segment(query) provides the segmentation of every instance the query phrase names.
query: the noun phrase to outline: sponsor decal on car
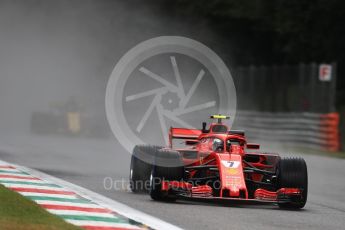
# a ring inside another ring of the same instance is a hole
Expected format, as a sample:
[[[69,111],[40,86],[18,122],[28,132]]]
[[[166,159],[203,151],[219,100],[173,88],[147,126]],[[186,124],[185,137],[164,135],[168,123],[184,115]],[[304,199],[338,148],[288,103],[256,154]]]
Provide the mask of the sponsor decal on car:
[[[239,167],[240,163],[240,161],[232,161],[222,160],[221,162],[224,166],[228,168],[232,168],[235,169]]]

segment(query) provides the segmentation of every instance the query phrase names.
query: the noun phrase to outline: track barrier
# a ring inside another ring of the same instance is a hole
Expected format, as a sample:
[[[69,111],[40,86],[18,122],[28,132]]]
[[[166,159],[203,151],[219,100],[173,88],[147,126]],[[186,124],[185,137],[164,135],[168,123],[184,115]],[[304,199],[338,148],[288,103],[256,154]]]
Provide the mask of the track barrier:
[[[279,113],[248,111],[238,111],[236,117],[233,128],[244,129],[249,140],[262,141],[269,141],[280,142],[287,145],[295,147],[304,147],[317,150],[322,150],[334,152],[339,151],[340,147],[339,128],[339,114],[335,112],[333,113],[322,114],[312,113]]]

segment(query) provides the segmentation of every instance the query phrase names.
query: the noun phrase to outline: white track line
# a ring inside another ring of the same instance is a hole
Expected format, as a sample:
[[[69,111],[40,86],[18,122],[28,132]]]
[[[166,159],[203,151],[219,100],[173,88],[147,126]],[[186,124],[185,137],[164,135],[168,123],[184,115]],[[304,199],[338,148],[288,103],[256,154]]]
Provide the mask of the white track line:
[[[79,198],[75,195],[71,195],[55,194],[43,194],[42,196],[42,193],[32,192],[18,192],[24,196],[39,196],[52,197],[63,198],[72,199]]]
[[[88,216],[105,217],[114,218],[114,214],[110,213],[102,213],[94,212],[84,211],[66,210],[60,210],[48,209],[47,211],[56,215],[71,215]]]
[[[135,229],[142,230],[142,228],[138,227],[137,227],[134,225],[127,224],[123,223],[114,223],[98,221],[80,220],[78,220],[66,219],[66,221],[75,225],[80,226],[90,226],[107,227],[118,227],[131,229]]]
[[[1,183],[6,187],[11,188],[15,187],[13,188],[31,188],[40,189],[56,191],[66,191],[66,188],[58,187],[45,186],[43,185],[44,186],[38,185],[40,186],[36,185],[32,185],[20,184],[4,183]]]
[[[1,175],[12,176],[19,176],[25,178],[32,178],[33,176],[32,175],[20,174],[16,174],[9,172],[5,172],[7,173],[2,172]]]
[[[181,230],[181,228],[164,221],[155,217],[149,215],[138,210],[132,208],[126,205],[106,197],[74,184],[52,176],[36,170],[14,164],[11,164],[0,160],[0,164],[12,165],[21,170],[39,178],[56,184],[66,188],[78,194],[83,197],[92,201],[98,204],[103,207],[107,208],[122,215],[126,217],[134,220],[155,229],[174,230]],[[37,195],[39,194],[29,193],[31,195]],[[65,196],[66,198],[70,198],[72,196]],[[52,194],[45,194],[46,197]],[[21,193],[27,195],[28,193]],[[133,226],[130,227],[133,228]]]
[[[41,205],[60,205],[74,207],[78,207],[95,208],[103,208],[98,205],[99,204],[81,203],[72,202],[60,201],[42,200],[35,200],[35,202]]]
[[[37,180],[25,179],[9,178],[0,178],[0,181],[5,181],[2,183],[11,182],[29,182],[33,183],[48,184],[52,184],[46,181],[41,180]]]
[[[19,170],[11,168],[0,168],[0,171],[15,172],[21,172]]]
[[[8,181],[21,181],[34,182],[41,181],[36,179],[38,178],[4,178],[0,177],[0,180],[5,181],[5,180]],[[14,176],[13,174],[12,176]],[[45,183],[47,183],[46,181]]]

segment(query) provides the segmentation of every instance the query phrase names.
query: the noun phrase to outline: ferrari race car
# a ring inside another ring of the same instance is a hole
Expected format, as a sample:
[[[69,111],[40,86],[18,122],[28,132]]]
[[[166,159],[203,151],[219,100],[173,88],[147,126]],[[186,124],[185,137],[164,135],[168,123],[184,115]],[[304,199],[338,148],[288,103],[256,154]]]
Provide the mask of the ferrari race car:
[[[202,129],[170,128],[168,147],[163,147],[147,145],[136,145],[133,151],[130,168],[130,187],[133,192],[148,192],[153,200],[168,201],[173,201],[180,198],[248,201],[276,203],[282,208],[295,209],[300,209],[304,207],[307,201],[308,185],[307,167],[303,158],[283,158],[276,154],[258,152],[259,144],[247,143],[244,131],[230,130],[221,120],[230,118],[222,115],[212,115],[211,119],[217,119],[217,123],[211,123],[208,130],[204,121]],[[183,146],[173,147],[175,141],[183,138]]]

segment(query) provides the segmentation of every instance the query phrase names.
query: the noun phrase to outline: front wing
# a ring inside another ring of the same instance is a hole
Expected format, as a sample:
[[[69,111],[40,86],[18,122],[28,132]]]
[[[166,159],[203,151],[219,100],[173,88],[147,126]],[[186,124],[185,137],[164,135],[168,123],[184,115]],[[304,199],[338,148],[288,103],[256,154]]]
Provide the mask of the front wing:
[[[213,196],[211,187],[207,185],[193,186],[189,183],[185,182],[173,181],[163,181],[162,186],[162,191],[173,194],[180,198],[188,199],[193,200],[205,200],[211,201],[228,200],[241,202],[242,201],[246,201],[252,203],[283,203],[290,202],[294,199],[302,196],[302,191],[297,188],[282,188],[276,191],[269,191],[261,188],[257,189],[254,193],[254,198],[227,197]]]

